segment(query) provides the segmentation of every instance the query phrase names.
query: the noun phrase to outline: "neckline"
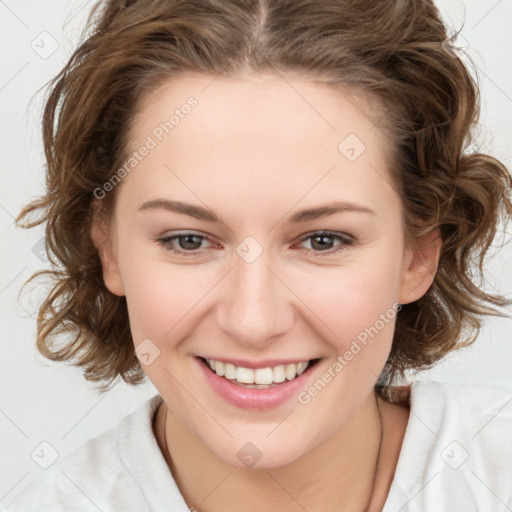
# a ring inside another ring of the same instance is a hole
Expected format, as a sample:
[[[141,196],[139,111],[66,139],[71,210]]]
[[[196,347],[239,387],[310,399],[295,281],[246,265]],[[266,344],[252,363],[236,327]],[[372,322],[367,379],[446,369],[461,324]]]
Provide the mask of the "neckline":
[[[389,390],[393,400],[404,401],[404,387],[408,389],[407,400],[410,412],[393,478],[381,512],[389,512],[407,496],[407,489],[411,489],[420,477],[418,473],[411,472],[410,459],[423,460],[428,459],[428,450],[431,443],[431,438],[438,429],[441,416],[440,412],[444,404],[442,388],[442,384],[436,381],[426,381],[415,380],[403,386],[394,386]],[[160,496],[145,496],[151,504],[157,507],[162,504],[161,498],[169,499],[172,495],[174,504],[178,498],[174,493],[178,494],[181,507],[181,502],[186,506],[182,493],[177,484],[158,443],[153,426],[153,422],[163,399],[160,395],[156,394],[149,401],[150,412],[147,426],[151,433],[151,447],[143,443],[129,456],[129,460],[137,461],[139,465],[127,464],[133,472],[141,474],[140,461],[146,458],[151,451],[156,450],[159,455],[158,462],[145,470],[144,482],[148,481],[147,474],[148,470],[153,474],[167,475],[171,481],[169,490],[165,492],[159,487]],[[426,400],[433,406],[428,418],[429,426],[417,414],[419,409],[423,406]],[[157,490],[155,486],[151,489]],[[151,485],[155,484],[156,480]]]
[[[393,478],[381,512],[394,512],[398,506],[404,506],[411,499],[410,492],[422,478],[422,461],[429,460],[432,441],[432,437],[436,437],[441,426],[442,412],[444,405],[444,396],[441,382],[431,380],[412,380],[406,387],[410,388],[407,400],[409,404],[409,416]],[[418,471],[411,471],[411,461],[415,461]],[[425,403],[429,408],[429,416],[425,419]],[[399,398],[401,389],[397,389]]]

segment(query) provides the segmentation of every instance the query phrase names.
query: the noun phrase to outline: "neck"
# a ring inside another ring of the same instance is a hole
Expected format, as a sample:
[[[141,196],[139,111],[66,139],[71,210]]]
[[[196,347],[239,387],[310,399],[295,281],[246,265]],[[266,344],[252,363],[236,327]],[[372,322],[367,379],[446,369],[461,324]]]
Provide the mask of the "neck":
[[[236,502],[238,509],[249,511],[264,510],[281,512],[304,509],[311,511],[340,510],[357,512],[381,510],[389,491],[408,417],[404,417],[404,410],[396,411],[397,406],[376,399],[372,391],[367,397],[349,422],[327,440],[291,463],[284,466],[268,469],[243,469],[229,465],[220,459],[176,418],[163,403],[155,419],[155,433],[161,449],[177,483],[189,507],[199,512],[211,512],[224,511]],[[381,417],[383,427],[381,440]]]

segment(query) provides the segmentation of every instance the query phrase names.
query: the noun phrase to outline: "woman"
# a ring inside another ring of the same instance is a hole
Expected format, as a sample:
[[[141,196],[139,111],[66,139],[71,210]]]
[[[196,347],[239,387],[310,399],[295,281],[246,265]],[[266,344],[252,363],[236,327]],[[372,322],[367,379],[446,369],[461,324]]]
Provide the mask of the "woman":
[[[53,271],[55,287],[41,307],[37,348],[52,360],[71,360],[105,391],[118,376],[134,386],[147,376],[160,393],[114,428],[60,461],[10,505],[12,510],[198,510],[295,511],[494,510],[509,498],[511,441],[508,433],[510,388],[450,385],[416,381],[405,387],[393,386],[406,370],[430,367],[448,353],[474,341],[482,315],[497,314],[507,299],[481,291],[473,282],[501,219],[511,215],[510,176],[502,163],[488,155],[466,153],[478,115],[477,86],[451,47],[438,12],[431,1],[214,1],[110,0],[94,10],[90,34],[54,81],[43,117],[48,174],[48,194],[22,211],[19,220],[38,210],[41,217],[27,226],[46,221],[49,254],[62,267]],[[62,331],[74,334],[69,342],[56,348],[52,341]]]

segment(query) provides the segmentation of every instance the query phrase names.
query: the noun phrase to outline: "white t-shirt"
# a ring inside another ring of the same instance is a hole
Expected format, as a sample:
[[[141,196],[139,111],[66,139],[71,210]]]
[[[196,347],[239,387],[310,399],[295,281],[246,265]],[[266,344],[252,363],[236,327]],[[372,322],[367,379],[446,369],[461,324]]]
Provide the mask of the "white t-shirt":
[[[412,381],[410,396],[410,416],[392,485],[382,512],[504,512],[512,510],[512,387],[459,384],[445,384],[434,381]],[[157,394],[133,413],[123,418],[117,426],[90,440],[58,461],[19,494],[5,512],[99,512],[144,512],[185,512],[189,511],[160,450],[152,429],[152,420],[162,398]]]

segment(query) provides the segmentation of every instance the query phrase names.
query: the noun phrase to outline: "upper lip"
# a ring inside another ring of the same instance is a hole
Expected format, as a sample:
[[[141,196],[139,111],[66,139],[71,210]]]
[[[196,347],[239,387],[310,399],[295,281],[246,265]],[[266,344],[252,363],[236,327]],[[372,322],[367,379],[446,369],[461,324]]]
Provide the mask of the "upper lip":
[[[204,359],[219,361],[226,363],[230,363],[236,366],[241,367],[255,369],[278,366],[278,365],[297,364],[301,362],[305,362],[310,361],[317,358],[309,358],[277,359],[269,359],[261,361],[252,361],[241,359],[226,358],[222,357],[212,356],[204,357]]]

